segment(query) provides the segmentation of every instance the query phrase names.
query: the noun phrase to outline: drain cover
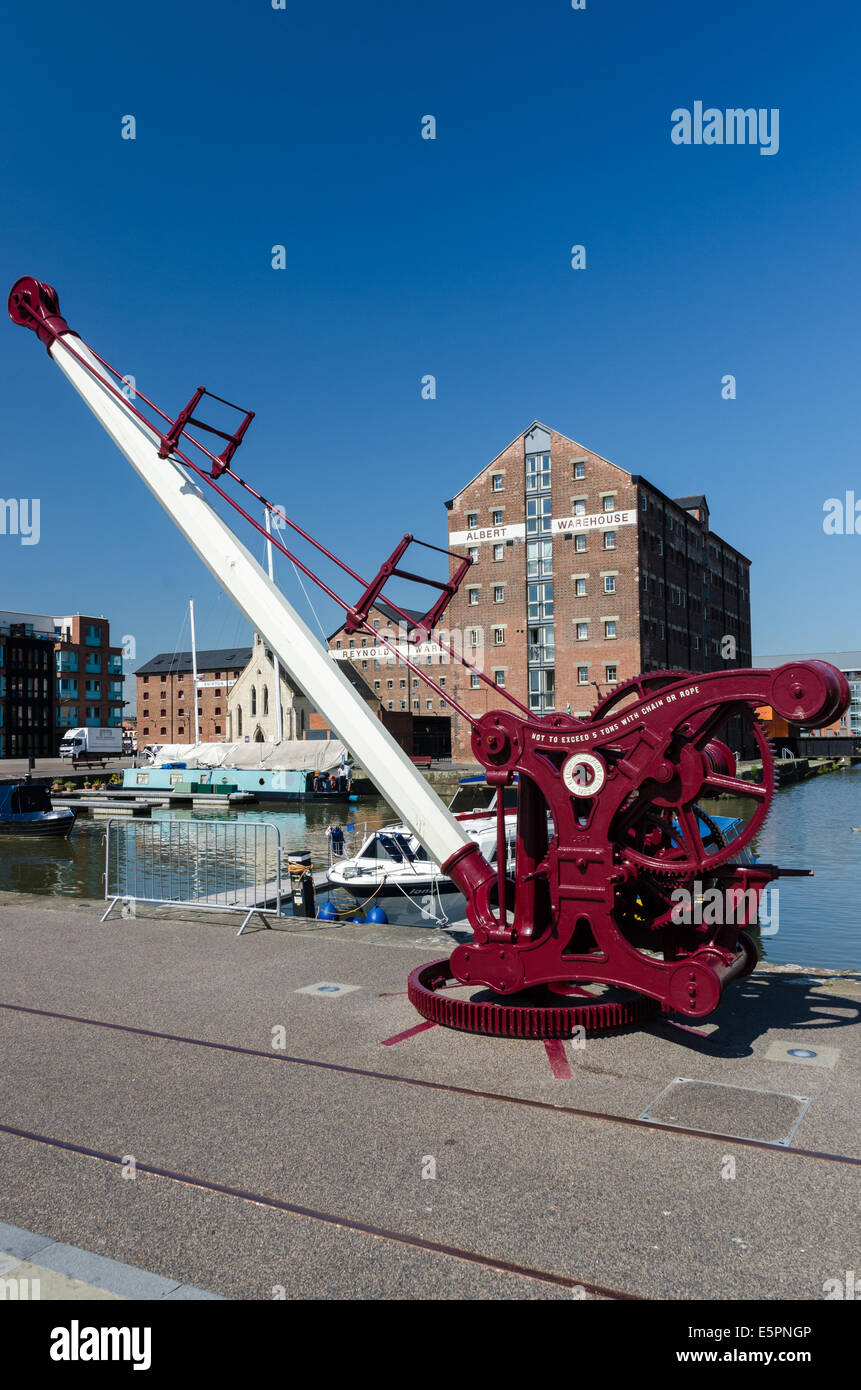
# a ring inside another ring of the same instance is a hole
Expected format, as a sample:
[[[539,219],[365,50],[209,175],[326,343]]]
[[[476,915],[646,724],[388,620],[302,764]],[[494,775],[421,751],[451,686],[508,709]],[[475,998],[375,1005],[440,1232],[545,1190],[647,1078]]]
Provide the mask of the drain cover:
[[[638,1118],[676,1127],[787,1146],[791,1141],[810,1103],[810,1098],[683,1078],[677,1078],[664,1088]]]

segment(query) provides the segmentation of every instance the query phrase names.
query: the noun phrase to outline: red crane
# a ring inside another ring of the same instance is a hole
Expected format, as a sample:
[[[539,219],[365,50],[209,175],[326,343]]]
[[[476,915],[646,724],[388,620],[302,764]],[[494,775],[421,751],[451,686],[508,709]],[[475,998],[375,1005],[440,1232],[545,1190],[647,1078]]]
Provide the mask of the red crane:
[[[776,784],[773,753],[754,709],[765,704],[791,723],[818,728],[847,710],[850,694],[844,675],[827,663],[806,660],[771,670],[647,673],[613,690],[585,721],[562,713],[535,715],[444,643],[442,648],[476,674],[507,704],[476,719],[436,685],[426,670],[372,627],[369,615],[391,577],[435,586],[439,596],[418,624],[388,598],[416,640],[432,632],[469,568],[469,558],[451,555],[449,581],[433,580],[401,566],[414,537],[405,536],[371,581],[364,580],[238,475],[232,463],[254,415],[245,410],[234,433],[216,430],[194,414],[210,394],[201,386],[174,420],[139,393],[130,401],[118,372],[69,331],[53,288],[25,276],[9,294],[12,321],[33,330],[214,574],[429,851],[464,894],[473,937],[448,957],[412,972],[408,995],[422,1016],[453,1028],[489,1033],[548,1038],[631,1022],[665,1011],[699,1019],[716,1009],[725,985],[755,968],[758,952],[748,932],[765,886],[782,874],[809,874],[751,861],[747,850],[767,816]],[[355,601],[344,600],[279,540],[271,542],[344,609],[347,629],[370,632],[472,724],[472,750],[498,794],[496,863],[488,862],[367,707],[285,599],[209,504],[203,489],[211,489],[263,535],[265,530],[224,486],[227,482],[268,509],[359,586]],[[728,843],[698,801],[723,793],[748,801],[749,814],[739,835]],[[740,776],[724,734],[731,720],[741,720],[759,751],[763,774],[757,783]],[[504,788],[517,784],[516,846],[513,873],[508,872]],[[726,906],[720,913],[679,912],[679,901],[708,894]],[[217,435],[226,445],[217,457],[189,432],[193,428]]]

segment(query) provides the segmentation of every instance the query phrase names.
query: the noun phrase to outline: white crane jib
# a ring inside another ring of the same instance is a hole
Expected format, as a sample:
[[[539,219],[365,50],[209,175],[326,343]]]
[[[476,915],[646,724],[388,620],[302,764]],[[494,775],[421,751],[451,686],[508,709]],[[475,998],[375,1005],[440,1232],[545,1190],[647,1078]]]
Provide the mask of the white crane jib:
[[[188,470],[174,458],[159,456],[164,441],[135,411],[113,384],[101,361],[69,328],[60,315],[56,294],[50,287],[28,277],[15,284],[8,303],[12,320],[35,331],[67,378],[226,593],[269,646],[315,708],[320,711],[386,799],[416,835],[434,861],[441,864],[470,843],[465,832],[381,722],[372,713],[358,690],[352,685],[254,557],[212,507]]]

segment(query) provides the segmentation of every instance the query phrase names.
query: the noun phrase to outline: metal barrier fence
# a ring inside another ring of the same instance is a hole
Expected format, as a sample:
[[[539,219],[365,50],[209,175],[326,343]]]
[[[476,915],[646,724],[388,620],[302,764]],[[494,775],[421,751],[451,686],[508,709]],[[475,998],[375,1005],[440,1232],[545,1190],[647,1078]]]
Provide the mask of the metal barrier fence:
[[[282,909],[281,844],[279,828],[267,822],[213,822],[193,820],[160,820],[138,821],[112,819],[107,822],[105,864],[105,899],[111,902],[101,920],[105,921],[118,902],[172,904],[212,911],[244,911],[246,915],[237,935],[241,934],[253,914],[262,914],[270,903],[278,916]]]

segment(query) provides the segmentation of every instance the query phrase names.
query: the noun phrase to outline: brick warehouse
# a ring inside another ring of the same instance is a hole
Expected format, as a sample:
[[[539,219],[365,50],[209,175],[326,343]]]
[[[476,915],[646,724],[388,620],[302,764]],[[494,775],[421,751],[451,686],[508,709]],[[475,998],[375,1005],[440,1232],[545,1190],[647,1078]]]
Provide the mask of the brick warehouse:
[[[139,748],[148,743],[194,743],[194,722],[192,654],[188,652],[158,654],[136,671],[137,689],[137,738]],[[198,690],[198,711],[200,742],[222,742],[227,736],[227,693],[239,678],[252,656],[252,647],[204,650],[197,653],[198,680],[204,683]]]
[[[443,697],[436,694],[388,651],[374,645],[370,636],[360,633],[348,634],[342,624],[327,640],[333,658],[340,661],[346,674],[368,699],[374,711],[407,754],[449,759],[452,752],[451,712],[445,695],[451,676],[446,664],[447,659],[439,654],[416,655],[416,664],[434,668],[431,674],[443,691]],[[407,632],[397,613],[382,599],[371,610],[370,617],[374,628],[394,643],[407,642]],[[328,731],[328,726],[320,715],[311,715],[311,728]],[[405,607],[405,614],[417,621],[423,614]]]
[[[582,717],[616,685],[645,670],[674,669],[704,671],[751,664],[749,559],[710,530],[707,502],[703,495],[671,499],[640,475],[633,475],[536,420],[447,503],[450,548],[475,560],[446,617],[449,629],[462,631],[464,655],[483,650],[483,669],[537,714],[564,709]],[[451,695],[473,714],[482,714],[496,702],[492,691],[456,664],[450,670]],[[462,720],[453,720],[453,757],[470,759],[469,730]]]

